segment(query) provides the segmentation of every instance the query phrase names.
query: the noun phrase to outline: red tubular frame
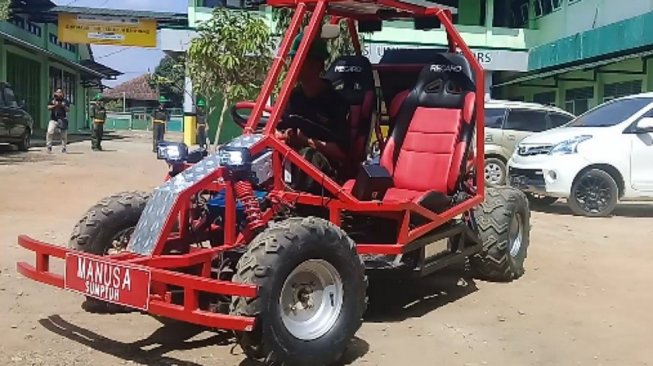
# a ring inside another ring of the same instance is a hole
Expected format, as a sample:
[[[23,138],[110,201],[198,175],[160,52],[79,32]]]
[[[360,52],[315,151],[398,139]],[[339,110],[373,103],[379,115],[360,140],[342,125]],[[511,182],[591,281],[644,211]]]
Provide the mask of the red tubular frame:
[[[325,15],[334,16],[333,22],[346,21],[357,54],[362,54],[355,23],[359,19],[380,19],[374,14],[352,13],[330,9],[327,5],[341,0],[269,0],[270,5],[295,7],[295,12],[290,24],[244,129],[244,134],[253,134],[264,110],[270,113],[263,138],[250,149],[253,155],[271,147],[273,151],[273,186],[268,195],[282,202],[292,202],[329,208],[329,220],[340,225],[342,211],[367,214],[390,215],[401,223],[396,244],[357,243],[358,253],[383,254],[398,254],[406,252],[408,244],[443,224],[470,210],[482,202],[485,192],[483,173],[484,158],[482,153],[475,155],[476,191],[474,196],[439,215],[413,202],[399,203],[386,203],[378,201],[359,201],[337,183],[326,176],[283,142],[276,138],[274,133],[308,51],[310,42],[317,36],[321,21]],[[210,327],[249,331],[253,327],[255,319],[215,313],[200,309],[198,304],[200,292],[232,296],[254,297],[257,293],[256,286],[210,279],[212,261],[221,254],[238,246],[247,244],[248,233],[239,233],[236,226],[236,200],[233,183],[221,167],[179,194],[157,240],[151,257],[130,253],[94,258],[107,263],[127,263],[141,267],[151,273],[151,294],[148,312]],[[427,8],[394,0],[375,0],[380,7],[395,8],[398,17],[414,17],[433,16],[438,18],[448,34],[449,50],[454,51],[460,50],[470,63],[475,76],[476,88],[476,111],[484,111],[484,70],[452,25],[451,12],[437,8]],[[26,249],[35,252],[35,266],[22,262],[16,264],[18,272],[31,279],[58,287],[64,287],[64,276],[50,272],[50,257],[64,259],[69,250],[20,235],[17,242]],[[202,232],[191,231],[191,198],[202,191],[216,192],[223,189],[225,193],[225,216],[222,226],[211,225]],[[286,191],[282,171],[286,159],[324,186],[336,198],[327,198],[304,193]],[[297,54],[293,59],[279,95],[272,107],[266,105],[285,65],[292,42],[300,30],[303,18],[307,11],[313,11]],[[484,151],[484,114],[476,113],[476,150]],[[183,288],[184,305],[173,304],[166,289],[169,284]],[[190,244],[207,240],[218,240],[221,234],[223,240],[216,242],[214,248],[190,249]],[[426,217],[427,223],[415,228],[409,228],[411,214]],[[185,254],[173,255],[165,254],[171,247],[188,249]],[[270,221],[274,209],[269,209],[261,214],[264,220]],[[199,275],[183,274],[178,269],[194,269]],[[180,223],[178,233],[171,232],[176,223]]]

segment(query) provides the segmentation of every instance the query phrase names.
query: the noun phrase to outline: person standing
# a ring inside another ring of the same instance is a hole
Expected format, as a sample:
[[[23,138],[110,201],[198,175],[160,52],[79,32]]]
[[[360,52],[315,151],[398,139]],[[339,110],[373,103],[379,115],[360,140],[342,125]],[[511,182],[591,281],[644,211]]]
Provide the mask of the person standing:
[[[106,109],[103,103],[101,94],[97,94],[94,99],[94,102],[91,107],[90,112],[90,117],[93,121],[92,140],[92,151],[102,151],[102,147],[101,145],[103,137],[104,130],[104,126],[106,119],[107,114]]]
[[[197,103],[197,114],[196,125],[197,129],[196,134],[197,143],[201,149],[207,149],[207,136],[208,124],[206,113],[206,104],[203,99],[199,99]]]
[[[159,106],[154,110],[152,114],[153,122],[152,126],[153,132],[153,152],[157,152],[157,144],[164,140],[166,125],[169,120],[169,115],[165,108],[165,104],[167,100],[165,96],[161,96],[159,99]]]
[[[46,147],[49,154],[52,150],[53,138],[56,131],[60,134],[62,146],[62,153],[67,153],[67,135],[68,123],[67,114],[69,111],[69,101],[65,99],[63,90],[59,88],[55,92],[52,99],[48,105],[48,109],[50,112],[50,120],[48,124],[46,136]]]

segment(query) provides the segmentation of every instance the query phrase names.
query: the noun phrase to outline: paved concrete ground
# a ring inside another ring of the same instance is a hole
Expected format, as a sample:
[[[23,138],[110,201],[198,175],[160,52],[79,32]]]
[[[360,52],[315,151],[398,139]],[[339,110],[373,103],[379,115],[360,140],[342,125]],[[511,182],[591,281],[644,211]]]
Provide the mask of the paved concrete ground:
[[[497,284],[461,279],[457,273],[448,273],[387,290],[375,298],[362,328],[349,348],[343,363],[357,365],[630,365],[653,365],[653,352],[649,350],[653,332],[651,279],[653,275],[651,240],[653,236],[653,207],[641,203],[620,206],[613,218],[589,219],[572,216],[566,206],[558,204],[546,212],[533,212],[531,244],[525,277],[511,284]],[[24,279],[15,272],[15,261],[33,259],[31,255],[16,246],[16,236],[23,233],[61,245],[66,244],[74,224],[87,208],[103,197],[119,191],[137,189],[150,190],[162,181],[166,166],[152,155],[149,134],[139,133],[115,137],[105,143],[105,152],[91,152],[89,141],[73,143],[67,155],[47,154],[39,146],[26,153],[0,151],[0,333],[0,365],[108,365],[131,364],[154,365],[256,365],[244,359],[239,348],[234,348],[230,334],[205,331],[192,327],[164,327],[151,317],[132,314],[105,316],[87,314],[80,310],[81,297]]]

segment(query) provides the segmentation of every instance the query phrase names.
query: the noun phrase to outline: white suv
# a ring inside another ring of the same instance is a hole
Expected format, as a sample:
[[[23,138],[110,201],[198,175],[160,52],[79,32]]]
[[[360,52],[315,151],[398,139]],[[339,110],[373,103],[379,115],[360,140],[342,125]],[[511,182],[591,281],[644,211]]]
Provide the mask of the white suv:
[[[619,200],[629,200],[653,197],[653,93],[644,93],[612,100],[594,108],[561,127],[529,136],[519,143],[508,164],[509,184],[530,194],[533,204],[551,205],[559,198],[566,198],[569,206],[575,214],[587,216],[609,216]]]

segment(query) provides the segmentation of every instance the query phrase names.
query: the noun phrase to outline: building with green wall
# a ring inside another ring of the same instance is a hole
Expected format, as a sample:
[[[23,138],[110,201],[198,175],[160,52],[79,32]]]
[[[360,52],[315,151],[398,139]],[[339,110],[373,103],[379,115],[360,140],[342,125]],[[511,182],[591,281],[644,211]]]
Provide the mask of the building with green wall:
[[[537,102],[545,104],[553,104],[578,114],[608,99],[643,91],[653,91],[653,33],[649,30],[653,21],[653,1],[648,0],[434,0],[437,3],[455,8],[454,24],[486,70],[486,97]],[[389,48],[407,47],[412,48],[433,47],[438,48],[446,46],[446,33],[441,29],[423,31],[414,29],[412,22],[394,22],[384,22],[383,30],[365,37],[365,54],[373,63],[378,61]],[[210,18],[212,9],[217,6],[238,7],[243,3],[239,0],[189,0],[188,15],[190,30],[169,30],[162,34],[162,47],[173,52],[184,52],[195,34],[193,28]],[[260,9],[273,24],[269,8]],[[226,128],[229,134],[237,133],[238,129],[231,125]],[[192,108],[192,102],[189,98],[186,108]],[[425,4],[435,4],[428,1],[421,1]]]
[[[535,37],[527,42],[529,50],[528,72],[521,75],[506,75],[500,80],[495,80],[495,94],[506,99],[529,101],[556,105],[576,114],[580,114],[588,109],[612,98],[653,90],[653,33],[650,28],[653,23],[653,0],[537,0],[531,2],[534,9],[531,15],[530,26]],[[551,3],[545,7],[541,5]]]
[[[49,119],[47,104],[56,88],[62,88],[66,96],[71,101],[71,111],[69,115],[70,132],[88,128],[87,117],[87,108],[90,94],[99,91],[101,80],[120,74],[106,67],[104,72],[98,71],[103,67],[92,60],[93,56],[89,45],[77,45],[59,42],[56,22],[44,22],[40,19],[42,14],[35,16],[34,6],[54,6],[52,2],[41,0],[26,0],[11,8],[11,17],[6,22],[0,22],[0,80],[10,82],[18,99],[25,101],[25,108],[34,119],[36,132],[45,130]]]

